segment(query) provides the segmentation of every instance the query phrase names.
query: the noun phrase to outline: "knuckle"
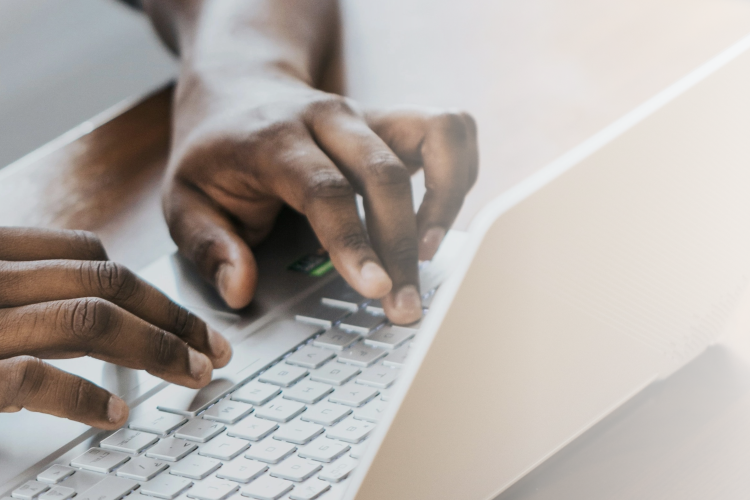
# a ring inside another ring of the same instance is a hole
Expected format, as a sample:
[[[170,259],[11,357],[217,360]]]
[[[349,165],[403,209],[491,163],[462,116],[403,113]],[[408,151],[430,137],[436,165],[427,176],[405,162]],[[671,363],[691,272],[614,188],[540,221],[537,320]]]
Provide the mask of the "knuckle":
[[[417,262],[418,256],[418,249],[417,240],[414,238],[403,237],[396,240],[393,244],[388,247],[390,256],[392,260],[400,265],[410,265],[413,263]]]
[[[318,199],[324,199],[350,197],[354,197],[354,189],[344,176],[339,173],[326,170],[319,170],[311,174],[305,189],[305,200],[312,201]]]
[[[78,341],[84,345],[90,344],[96,341],[104,335],[111,327],[114,321],[115,312],[113,306],[105,300],[98,298],[84,298],[73,301],[66,309],[66,317],[65,323],[70,334]]]
[[[352,101],[343,97],[331,94],[329,94],[324,97],[313,101],[309,106],[309,112],[314,115],[322,115],[341,114],[351,116],[357,116],[359,113]]]
[[[398,159],[389,154],[383,154],[375,156],[369,160],[367,169],[371,180],[381,186],[410,185],[410,176],[407,170]]]
[[[437,130],[443,135],[448,137],[453,140],[459,142],[463,142],[469,140],[469,132],[467,122],[464,117],[464,115],[471,116],[466,113],[450,111],[446,111],[441,113],[434,117],[433,121]]]
[[[23,402],[33,395],[41,390],[44,378],[45,366],[44,362],[37,358],[30,356],[20,356],[10,360],[11,365],[10,370],[10,376],[7,382],[8,396],[5,404],[16,404],[23,407]]]
[[[340,228],[342,229],[339,237],[337,238],[337,242],[341,247],[357,251],[368,249],[370,245],[368,239],[360,225],[351,224]]]
[[[89,260],[107,260],[107,255],[103,245],[99,238],[92,232],[81,230],[72,231],[74,240],[77,246],[81,248]]]
[[[197,318],[191,314],[188,310],[174,303],[170,303],[170,308],[171,324],[173,329],[173,333],[179,337],[187,337],[194,327]]]
[[[151,345],[153,350],[153,360],[156,365],[162,367],[172,364],[181,347],[185,347],[186,345],[178,340],[167,332],[159,330],[156,330],[155,337]]]
[[[125,300],[133,297],[137,288],[137,279],[131,271],[122,265],[109,261],[103,261],[97,263],[94,271],[96,276],[97,284],[102,296],[115,301]]]

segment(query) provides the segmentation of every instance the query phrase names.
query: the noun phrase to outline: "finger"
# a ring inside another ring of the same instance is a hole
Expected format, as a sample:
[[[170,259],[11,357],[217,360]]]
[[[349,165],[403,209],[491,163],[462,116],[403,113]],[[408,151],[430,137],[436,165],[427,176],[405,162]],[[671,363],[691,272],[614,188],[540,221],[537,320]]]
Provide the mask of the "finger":
[[[403,164],[384,142],[356,115],[345,108],[333,113],[323,114],[313,121],[313,130],[316,141],[363,196],[369,236],[371,242],[393,283],[392,291],[381,300],[390,320],[401,324],[414,322],[420,318],[422,312],[418,281],[417,225],[413,205],[409,172]]]
[[[0,260],[11,261],[25,261],[55,259],[92,260],[107,260],[107,255],[102,244],[94,234],[86,231],[55,230],[47,229],[4,227],[0,229]]]
[[[181,339],[140,319],[109,302],[95,297],[71,300],[50,302],[0,310],[0,359],[27,354],[42,358],[64,358],[79,357],[87,355],[133,369],[142,369],[167,381],[193,388],[204,387],[211,379],[212,365],[208,357],[189,346]]]
[[[196,316],[173,302],[156,289],[139,278],[127,268],[111,261],[46,260],[29,262],[0,262],[0,271],[4,284],[0,289],[0,307],[7,308],[52,301],[92,297],[98,297],[113,303],[147,322],[176,335],[194,348],[208,356],[216,369],[225,366],[231,358],[231,346],[223,336],[210,328]]]
[[[358,213],[354,190],[348,181],[335,165],[308,136],[284,149],[283,156],[276,161],[284,167],[273,183],[272,190],[294,208],[307,216],[321,244],[329,253],[333,264],[345,280],[364,297],[381,298],[391,290],[392,283],[370,243]]]
[[[41,412],[73,420],[104,429],[113,430],[125,424],[129,415],[128,407],[122,399],[95,385],[88,381],[60,370],[38,359],[28,356],[23,356],[0,361],[0,379],[3,383],[0,387],[0,412],[16,411],[25,408],[31,411]]]
[[[476,181],[478,170],[478,153],[476,124],[469,114],[462,112],[428,112],[417,110],[401,110],[388,112],[372,112],[367,114],[368,125],[412,168],[424,167],[426,192],[417,216],[420,243],[419,252],[421,260],[428,260],[433,257],[446,232],[450,228],[459,212],[466,195]]]
[[[239,309],[248,305],[253,297],[257,284],[257,265],[250,249],[237,230],[227,214],[220,209],[203,193],[177,180],[171,184],[170,189],[164,199],[164,211],[171,234],[181,253],[196,266],[199,273],[216,288],[223,299],[230,308]]]

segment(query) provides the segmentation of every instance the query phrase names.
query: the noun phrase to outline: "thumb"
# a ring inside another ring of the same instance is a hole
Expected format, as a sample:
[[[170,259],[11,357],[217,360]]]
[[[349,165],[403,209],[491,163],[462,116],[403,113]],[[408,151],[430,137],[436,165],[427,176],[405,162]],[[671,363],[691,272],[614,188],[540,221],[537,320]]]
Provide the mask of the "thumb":
[[[247,306],[253,297],[257,283],[257,266],[249,246],[239,235],[235,226],[227,215],[209,198],[203,193],[177,181],[173,181],[166,192],[164,199],[164,211],[170,233],[181,253],[196,266],[201,276],[215,287],[227,305],[235,310]]]

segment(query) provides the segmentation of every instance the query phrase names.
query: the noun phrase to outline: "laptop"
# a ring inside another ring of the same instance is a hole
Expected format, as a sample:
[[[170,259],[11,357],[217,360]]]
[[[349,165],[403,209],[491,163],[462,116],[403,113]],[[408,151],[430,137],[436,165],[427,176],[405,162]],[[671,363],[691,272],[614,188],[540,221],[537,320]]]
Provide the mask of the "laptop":
[[[421,266],[425,316],[418,325],[389,325],[378,302],[359,297],[331,268],[304,218],[285,211],[270,238],[255,250],[261,274],[256,300],[245,311],[230,311],[178,255],[167,256],[143,270],[141,275],[225,334],[234,344],[234,358],[205,389],[193,390],[166,384],[148,375],[88,359],[54,362],[122,395],[132,408],[128,426],[113,433],[27,412],[3,417],[3,443],[0,447],[0,491],[13,498],[121,500],[253,498],[259,500],[492,499],[654,381],[671,375],[716,341],[737,309],[745,307],[750,273],[750,40],[749,36],[484,208],[467,233],[450,232],[434,260]]]

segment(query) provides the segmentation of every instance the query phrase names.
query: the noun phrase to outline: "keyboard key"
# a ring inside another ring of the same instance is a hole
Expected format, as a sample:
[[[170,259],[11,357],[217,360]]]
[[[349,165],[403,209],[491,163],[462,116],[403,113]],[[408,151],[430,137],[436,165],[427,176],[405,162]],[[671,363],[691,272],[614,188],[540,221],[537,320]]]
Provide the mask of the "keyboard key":
[[[281,461],[295,451],[296,447],[292,444],[269,438],[259,443],[252,445],[245,457],[249,459],[255,460],[266,463],[275,464]]]
[[[393,326],[387,326],[369,335],[364,341],[366,345],[379,348],[388,349],[393,349],[403,344],[414,337],[416,333],[416,330],[407,327]]]
[[[249,460],[243,457],[239,457],[233,461],[223,466],[216,474],[217,477],[242,483],[246,483],[262,475],[269,468],[266,464],[252,460]]]
[[[127,479],[114,476],[107,476],[101,481],[76,497],[76,500],[118,500],[134,490],[140,485],[137,482]]]
[[[361,459],[364,454],[369,444],[369,440],[366,440],[356,445],[352,445],[349,456],[355,459]]]
[[[267,475],[253,481],[248,485],[243,487],[241,492],[243,496],[247,496],[259,500],[276,500],[293,489],[294,485],[286,480],[271,477]]]
[[[360,310],[343,319],[339,325],[340,329],[366,335],[381,325],[386,321],[386,317],[382,315],[371,314],[365,310]]]
[[[247,441],[226,435],[222,435],[215,438],[200,448],[198,454],[221,460],[231,460],[247,449],[250,445]]]
[[[170,474],[185,477],[192,479],[203,479],[216,470],[223,464],[218,460],[213,459],[197,455],[190,455],[170,467]]]
[[[329,350],[316,347],[312,345],[305,345],[286,358],[286,363],[299,366],[310,369],[317,369],[335,356],[335,354]]]
[[[187,492],[187,497],[199,500],[222,500],[238,490],[239,486],[230,482],[212,478],[204,482],[197,484]]]
[[[175,437],[188,440],[202,443],[207,442],[214,437],[222,432],[227,427],[219,423],[206,420],[199,418],[193,418],[187,423],[175,432]]]
[[[351,448],[347,444],[321,436],[299,450],[298,454],[300,457],[328,463],[333,461],[347,452]]]
[[[291,457],[280,464],[271,467],[270,472],[271,476],[296,482],[301,482],[311,477],[322,468],[322,466],[308,461],[298,457]]]
[[[186,489],[192,486],[193,482],[189,479],[179,477],[167,474],[163,474],[143,484],[140,490],[142,494],[165,499],[173,499]]]
[[[250,414],[253,410],[253,405],[231,400],[226,398],[219,401],[208,409],[202,414],[202,418],[227,424],[232,424],[237,422]]]
[[[381,365],[375,365],[364,370],[356,379],[356,383],[383,389],[387,388],[393,384],[397,378],[400,370]]]
[[[121,477],[138,481],[148,481],[156,476],[168,467],[168,462],[161,460],[156,460],[141,456],[132,459],[117,470],[117,475]]]
[[[345,349],[358,341],[362,337],[358,334],[345,331],[335,327],[328,330],[313,340],[313,345],[318,347],[336,350],[340,351]]]
[[[377,300],[372,300],[364,309],[372,314],[376,314],[385,315],[385,312],[381,302],[378,298]]]
[[[279,363],[261,374],[259,378],[260,382],[263,382],[284,387],[289,387],[306,376],[309,372],[304,368],[283,363]]]
[[[172,437],[162,440],[147,451],[145,456],[159,460],[166,460],[172,462],[178,461],[197,449],[197,445],[191,442]]]
[[[258,417],[283,423],[291,420],[298,415],[303,412],[306,408],[304,404],[290,400],[278,399],[262,407],[257,409],[255,415]]]
[[[227,431],[227,435],[252,441],[258,441],[266,437],[278,428],[278,424],[271,421],[257,418],[253,416],[245,419],[231,427]]]
[[[12,492],[12,497],[24,500],[31,500],[33,499],[42,493],[50,489],[50,485],[35,480],[31,480],[23,484]]]
[[[379,399],[377,400],[371,401],[362,407],[355,410],[353,415],[354,419],[367,421],[373,423],[377,423],[387,408],[386,403]]]
[[[305,379],[289,389],[284,390],[283,395],[284,398],[309,404],[315,403],[319,401],[328,394],[332,392],[334,388],[329,385]]]
[[[361,342],[354,345],[350,348],[342,352],[338,357],[339,362],[345,363],[362,367],[366,367],[371,365],[387,354],[387,351],[371,347]]]
[[[138,418],[129,424],[129,428],[135,430],[153,433],[165,437],[171,432],[183,424],[188,420],[184,417],[179,415],[155,411],[150,415]]]
[[[332,402],[354,407],[360,407],[378,395],[378,390],[375,388],[361,385],[361,384],[351,383],[351,382],[341,387],[337,388],[334,392],[328,399]]]
[[[324,429],[321,425],[297,420],[285,424],[284,423],[274,435],[274,439],[286,441],[296,444],[306,444],[314,438],[322,433]]]
[[[344,406],[327,402],[321,402],[316,405],[309,407],[307,411],[300,416],[301,420],[307,421],[327,426],[332,425],[351,413],[350,409]]]
[[[343,457],[334,463],[325,467],[318,476],[319,479],[335,483],[343,480],[353,471],[357,464],[357,461],[348,457]]]
[[[289,496],[290,500],[314,500],[331,488],[330,484],[316,479],[311,479],[303,484],[296,486]]]
[[[321,303],[331,306],[352,311],[356,311],[367,299],[357,292],[340,277],[323,286],[316,295],[321,298]]]
[[[339,386],[347,382],[360,373],[359,369],[353,366],[349,366],[334,362],[326,365],[312,372],[310,376],[311,380],[328,384]]]
[[[265,404],[276,396],[282,392],[278,387],[268,384],[261,383],[257,381],[251,381],[240,388],[231,394],[231,399],[234,400],[252,404],[257,406],[261,406]]]
[[[390,352],[387,356],[383,361],[383,365],[388,366],[394,368],[400,368],[404,365],[408,355],[409,348],[409,344],[405,344]]]
[[[127,461],[130,457],[125,454],[113,451],[106,450],[98,448],[91,448],[82,455],[72,460],[70,464],[71,466],[95,472],[107,473]]]
[[[76,495],[76,491],[72,488],[67,487],[58,485],[53,487],[44,493],[39,497],[38,496],[39,500],[68,500]]]
[[[347,418],[332,428],[327,431],[326,436],[329,438],[336,439],[350,443],[357,443],[363,440],[376,427],[372,423],[351,418]]]
[[[102,441],[99,447],[131,454],[138,454],[148,447],[158,441],[158,437],[152,434],[128,429],[121,429],[116,432]]]
[[[61,465],[53,465],[37,476],[37,480],[49,484],[55,484],[60,482],[64,479],[75,473],[75,469]]]
[[[325,305],[318,301],[314,300],[306,301],[295,308],[295,319],[300,322],[322,327],[325,328],[331,328],[336,323],[351,313],[351,311]]]

